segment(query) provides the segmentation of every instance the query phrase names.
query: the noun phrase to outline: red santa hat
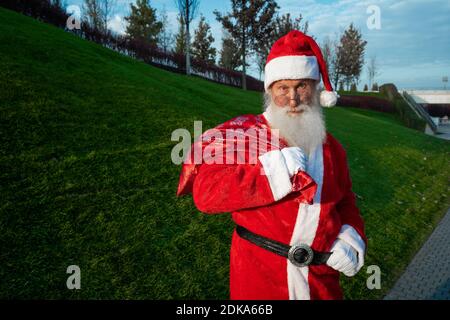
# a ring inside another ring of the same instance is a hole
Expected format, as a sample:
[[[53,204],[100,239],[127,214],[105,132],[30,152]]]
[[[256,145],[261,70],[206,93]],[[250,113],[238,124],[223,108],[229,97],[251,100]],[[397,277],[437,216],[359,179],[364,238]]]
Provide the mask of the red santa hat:
[[[327,67],[320,49],[314,39],[297,30],[293,30],[276,41],[272,47],[267,59],[265,70],[265,78],[264,83],[266,92],[268,92],[270,85],[274,82],[279,80],[294,79],[309,79],[320,80],[321,75],[325,89],[320,95],[320,104],[325,107],[331,107],[335,105],[339,96],[332,88],[327,71]]]

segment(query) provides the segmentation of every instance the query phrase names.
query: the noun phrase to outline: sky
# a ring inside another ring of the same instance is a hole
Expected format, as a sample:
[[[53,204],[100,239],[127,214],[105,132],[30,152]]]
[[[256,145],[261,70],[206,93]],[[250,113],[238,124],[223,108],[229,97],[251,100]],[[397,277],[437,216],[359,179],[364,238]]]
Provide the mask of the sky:
[[[280,14],[288,13],[297,17],[300,13],[309,24],[308,34],[313,35],[320,45],[327,36],[334,41],[352,22],[361,31],[363,39],[367,41],[365,56],[366,63],[371,57],[376,57],[379,73],[374,80],[379,84],[393,83],[400,89],[443,89],[442,77],[446,76],[450,77],[450,0],[343,0],[339,1],[323,0],[277,0]],[[231,0],[200,0],[199,12],[190,29],[195,30],[201,13],[211,26],[212,35],[215,39],[214,46],[219,51],[221,47],[222,27],[216,20],[213,11],[218,10],[223,13],[230,12]],[[178,11],[174,0],[151,0],[150,4],[156,9],[159,16],[164,10],[168,17],[170,30],[176,35],[178,25],[177,18]],[[124,18],[130,11],[130,4],[135,0],[117,0],[116,10],[108,26],[117,33],[124,33],[126,26]],[[368,82],[366,65],[361,72],[360,90]],[[255,66],[250,66],[249,75],[259,78],[259,74]],[[65,0],[68,5],[80,5],[84,0]]]

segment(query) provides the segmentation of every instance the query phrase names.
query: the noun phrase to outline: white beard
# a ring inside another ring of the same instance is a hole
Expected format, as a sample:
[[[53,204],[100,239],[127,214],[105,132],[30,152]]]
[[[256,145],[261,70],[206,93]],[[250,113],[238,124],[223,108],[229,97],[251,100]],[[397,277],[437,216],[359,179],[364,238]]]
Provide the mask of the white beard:
[[[317,96],[310,105],[300,104],[296,109],[305,111],[294,116],[290,115],[286,112],[291,109],[288,107],[280,107],[276,106],[270,96],[268,94],[265,99],[266,110],[264,114],[272,128],[279,130],[279,134],[283,137],[290,146],[296,146],[302,148],[308,155],[318,146],[322,145],[326,137],[326,129],[322,111],[322,108],[318,102]]]

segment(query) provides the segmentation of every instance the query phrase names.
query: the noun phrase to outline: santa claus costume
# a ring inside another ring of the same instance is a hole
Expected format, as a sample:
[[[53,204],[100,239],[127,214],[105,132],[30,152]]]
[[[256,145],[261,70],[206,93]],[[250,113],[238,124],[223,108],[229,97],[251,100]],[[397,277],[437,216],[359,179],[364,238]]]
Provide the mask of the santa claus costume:
[[[257,162],[232,163],[228,162],[216,163],[209,161],[198,163],[187,161],[183,166],[177,195],[192,193],[195,204],[200,211],[211,214],[230,212],[235,223],[255,234],[288,246],[305,245],[316,252],[331,252],[334,262],[298,266],[292,260],[264,248],[242,237],[235,230],[232,237],[230,256],[230,299],[341,299],[342,295],[339,280],[342,256],[355,251],[356,262],[353,271],[347,275],[354,275],[363,266],[366,247],[363,220],[356,205],[345,151],[341,144],[327,132],[323,143],[307,154],[303,154],[304,159],[298,160],[301,164],[293,174],[286,156],[290,148],[282,136],[263,151],[257,151]],[[273,44],[265,69],[265,86],[266,92],[274,81],[286,79],[306,79],[323,80],[325,88],[320,97],[320,105],[329,107],[336,103],[337,95],[332,89],[320,49],[313,39],[298,31],[292,31]],[[259,115],[247,115],[238,117],[218,126],[215,131],[217,147],[217,135],[227,129],[245,129],[266,130],[269,136],[276,134],[271,130],[270,115],[266,113]],[[200,139],[201,150],[205,151],[213,139],[204,137]],[[246,161],[252,152],[245,152]]]

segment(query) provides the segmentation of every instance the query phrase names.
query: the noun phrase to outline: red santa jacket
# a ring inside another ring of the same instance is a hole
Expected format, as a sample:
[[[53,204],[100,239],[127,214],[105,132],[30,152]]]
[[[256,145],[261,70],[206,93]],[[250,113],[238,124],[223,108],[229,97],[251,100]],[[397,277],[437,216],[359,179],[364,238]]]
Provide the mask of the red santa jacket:
[[[327,133],[325,142],[308,156],[306,172],[300,172],[294,179],[289,178],[287,168],[279,159],[284,143],[258,156],[258,161],[253,164],[211,164],[183,165],[178,192],[179,195],[192,192],[195,205],[202,212],[212,214],[227,212],[232,212],[232,218],[238,224],[255,233],[286,244],[306,243],[316,250],[324,252],[329,251],[335,240],[340,237],[365,248],[366,242],[363,220],[355,202],[345,151],[341,145],[331,134]],[[230,255],[230,299],[342,299],[342,293],[339,283],[339,273],[325,264],[297,267],[285,258],[257,246],[239,237],[235,230],[233,234]],[[268,128],[268,123],[263,115],[246,115],[229,121],[238,125]]]

